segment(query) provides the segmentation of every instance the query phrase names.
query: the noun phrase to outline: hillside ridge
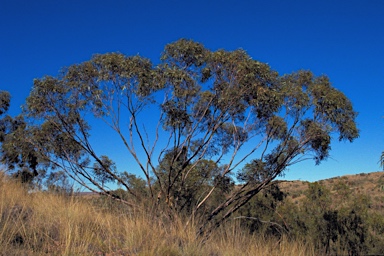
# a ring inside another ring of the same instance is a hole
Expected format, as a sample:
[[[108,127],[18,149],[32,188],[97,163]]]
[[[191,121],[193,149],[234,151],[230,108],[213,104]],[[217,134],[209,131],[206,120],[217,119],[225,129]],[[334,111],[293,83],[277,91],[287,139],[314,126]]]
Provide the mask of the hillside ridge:
[[[384,172],[378,171],[379,172],[363,173],[352,175],[348,175],[338,176],[313,182],[306,181],[296,180],[291,181],[285,180],[278,181],[280,189],[287,194],[287,198],[293,199],[293,202],[297,203],[306,196],[304,194],[307,189],[308,189],[308,185],[312,183],[317,183],[323,186],[327,189],[332,193],[334,193],[338,190],[343,189],[349,190],[352,196],[361,195],[369,195],[372,200],[372,207],[378,209],[384,209]]]

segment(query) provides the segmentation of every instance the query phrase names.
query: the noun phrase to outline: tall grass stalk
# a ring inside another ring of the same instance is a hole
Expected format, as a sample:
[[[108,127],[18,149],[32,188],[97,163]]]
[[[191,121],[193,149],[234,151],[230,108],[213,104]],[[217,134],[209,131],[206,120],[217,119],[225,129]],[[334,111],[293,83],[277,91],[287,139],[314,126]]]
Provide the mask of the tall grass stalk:
[[[289,241],[285,237],[279,240],[273,239],[267,239],[262,236],[248,234],[242,230],[237,222],[230,223],[218,229],[209,239],[206,243],[202,244],[196,234],[197,228],[192,225],[185,225],[185,221],[180,218],[176,218],[171,221],[165,221],[161,218],[154,218],[152,214],[144,214],[140,211],[106,208],[101,205],[95,205],[91,199],[77,196],[67,196],[44,192],[29,192],[19,184],[9,180],[0,176],[0,255],[144,255],[276,255],[315,255],[311,246],[300,241]]]

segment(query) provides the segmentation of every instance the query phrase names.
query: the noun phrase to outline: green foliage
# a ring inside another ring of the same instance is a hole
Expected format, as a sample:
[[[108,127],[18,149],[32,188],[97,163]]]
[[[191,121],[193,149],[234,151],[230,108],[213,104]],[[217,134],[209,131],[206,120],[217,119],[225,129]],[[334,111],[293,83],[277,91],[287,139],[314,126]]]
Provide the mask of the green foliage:
[[[7,114],[0,119],[0,159],[1,163],[6,165],[9,170],[13,172],[13,176],[18,179],[23,183],[32,184],[33,181],[38,174],[37,167],[38,169],[38,155],[33,146],[28,140],[30,133],[26,129],[27,125],[23,116],[18,116],[13,118]],[[4,91],[0,91],[0,116],[5,114],[9,110],[11,97],[9,93]]]
[[[345,183],[347,182],[339,181],[334,184],[333,189],[335,191],[339,198],[338,202],[341,204],[344,202],[348,201],[348,200],[350,197],[352,192],[350,187]]]
[[[101,183],[103,187],[105,182],[106,183],[114,181],[114,177],[109,173],[116,173],[116,167],[114,162],[107,156],[104,155],[100,157],[100,161],[94,163],[93,168],[93,172],[97,179],[101,182]],[[106,169],[111,170],[108,172],[103,171]]]
[[[367,216],[368,202],[366,198],[362,197],[354,198],[351,203],[346,196],[350,189],[343,183],[341,182],[335,185],[336,191],[343,201],[348,203],[339,204],[331,199],[337,196],[335,195],[331,197],[330,191],[317,183],[310,184],[306,193],[308,201],[305,201],[305,212],[310,216],[308,228],[309,232],[312,232],[312,236],[319,249],[324,247],[324,252],[328,254],[336,254],[348,252],[348,255],[359,255],[367,253],[367,249],[366,241],[368,236],[367,223]],[[336,203],[336,206],[332,206],[332,203]]]
[[[300,237],[304,236],[310,239],[320,253],[329,254],[363,255],[372,254],[382,251],[380,223],[384,218],[375,214],[369,213],[371,206],[370,197],[360,194],[352,196],[351,191],[345,181],[338,180],[334,185],[332,193],[322,185],[315,183],[310,184],[306,192],[306,198],[300,207],[296,206],[295,210],[290,209],[292,205],[283,206],[280,210],[287,218],[285,219],[289,226],[290,233],[296,237]]]
[[[371,213],[368,218],[371,235],[368,241],[368,243],[369,253],[373,255],[383,255],[384,253],[384,218],[382,214],[380,213]]]
[[[277,211],[278,207],[280,207],[284,200],[286,196],[279,188],[277,184],[273,184],[260,193],[249,201],[246,205],[240,209],[236,215],[239,215],[236,217],[242,219],[242,223],[245,227],[249,229],[250,233],[259,233],[264,234],[267,236],[276,236],[280,238],[283,234],[287,234],[287,229],[286,224],[279,215]]]
[[[0,91],[0,116],[7,112],[10,106],[10,99],[11,97],[9,92],[5,91]]]
[[[63,170],[55,172],[53,169],[47,176],[47,159],[40,155],[36,148],[31,141],[32,141],[32,137],[37,137],[40,131],[27,126],[29,125],[24,115],[13,117],[6,115],[0,120],[0,160],[6,167],[11,176],[23,183],[27,184],[29,188],[37,189],[42,189],[44,188],[51,191],[69,192],[73,189],[70,184],[68,175]],[[7,92],[0,92],[0,115],[5,114],[10,105],[10,94]]]
[[[323,211],[329,207],[331,203],[330,192],[328,189],[316,182],[308,184],[308,188],[305,192],[305,193],[307,200],[305,201],[305,205],[307,205],[309,211],[319,212]]]
[[[331,192],[324,184],[316,183],[309,183],[307,190],[303,193],[307,196],[296,204],[285,196],[275,184],[254,197],[235,214],[235,219],[240,219],[242,226],[251,232],[260,235],[279,238],[283,236],[288,237],[294,241],[298,239],[304,239],[315,247],[317,255],[379,255],[383,253],[383,228],[384,218],[380,211],[372,209],[370,196],[358,193],[351,194],[351,190],[344,180],[336,180]]]
[[[125,183],[129,185],[129,186],[135,194],[141,195],[144,196],[148,196],[148,191],[145,180],[133,174],[131,174],[127,172],[123,172],[121,175],[121,179],[124,180]]]
[[[45,182],[45,186],[47,187],[48,191],[58,193],[65,194],[69,194],[73,192],[73,185],[64,171],[58,171],[56,172],[51,172],[48,176]]]
[[[234,182],[231,177],[221,175],[226,167],[219,167],[213,160],[205,160],[199,161],[193,164],[188,164],[188,172],[183,172],[183,167],[184,159],[188,157],[188,154],[185,147],[180,151],[177,149],[171,150],[165,154],[159,165],[157,171],[159,179],[157,189],[160,197],[167,196],[166,203],[170,206],[187,215],[191,215],[193,212],[194,206],[197,205],[206,192],[216,186],[217,190],[212,197],[212,201],[207,206],[208,208],[210,204],[220,202],[219,198],[223,199],[223,195],[227,195],[234,187]],[[165,195],[161,192],[160,185],[169,189]]]

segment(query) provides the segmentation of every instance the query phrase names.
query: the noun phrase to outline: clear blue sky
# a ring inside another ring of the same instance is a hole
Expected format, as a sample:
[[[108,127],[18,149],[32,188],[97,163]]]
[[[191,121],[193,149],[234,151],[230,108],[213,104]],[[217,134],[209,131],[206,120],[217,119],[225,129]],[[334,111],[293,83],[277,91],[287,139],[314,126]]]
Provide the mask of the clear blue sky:
[[[315,166],[312,162],[303,163],[291,168],[285,177],[289,179],[316,180],[335,176],[380,170],[378,160],[384,148],[384,7],[384,1],[380,0],[352,1],[354,0],[290,1],[267,0],[259,1],[214,1],[204,0],[184,1],[176,0],[128,1],[34,0],[0,0],[0,90],[8,90],[13,96],[11,114],[17,114],[29,93],[34,78],[39,78],[45,75],[56,75],[62,67],[88,60],[93,54],[118,51],[128,55],[140,54],[157,62],[165,45],[182,37],[199,41],[212,50],[223,48],[229,50],[244,48],[254,59],[269,63],[272,68],[283,74],[302,69],[311,70],[317,75],[325,74],[329,76],[334,86],[345,93],[352,101],[355,109],[359,114],[357,121],[361,131],[360,138],[353,143],[339,143],[335,140],[332,146],[331,158],[319,166]]]

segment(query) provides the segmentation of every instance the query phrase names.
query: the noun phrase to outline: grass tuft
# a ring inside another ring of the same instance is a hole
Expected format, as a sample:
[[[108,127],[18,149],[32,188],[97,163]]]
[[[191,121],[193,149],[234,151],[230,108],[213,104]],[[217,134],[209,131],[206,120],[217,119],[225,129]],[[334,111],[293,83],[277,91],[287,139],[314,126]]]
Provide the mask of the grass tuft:
[[[197,228],[191,225],[186,228],[184,222],[179,218],[171,222],[154,218],[150,215],[140,214],[133,211],[109,209],[93,204],[91,200],[81,197],[60,195],[44,192],[37,192],[29,193],[19,184],[8,180],[4,177],[0,177],[0,255],[103,255],[107,256],[118,255],[176,255],[209,255],[213,256],[230,255],[315,255],[311,246],[299,241],[290,241],[286,237],[279,240],[265,238],[242,231],[238,223],[234,222],[220,228],[203,244],[196,235]]]

